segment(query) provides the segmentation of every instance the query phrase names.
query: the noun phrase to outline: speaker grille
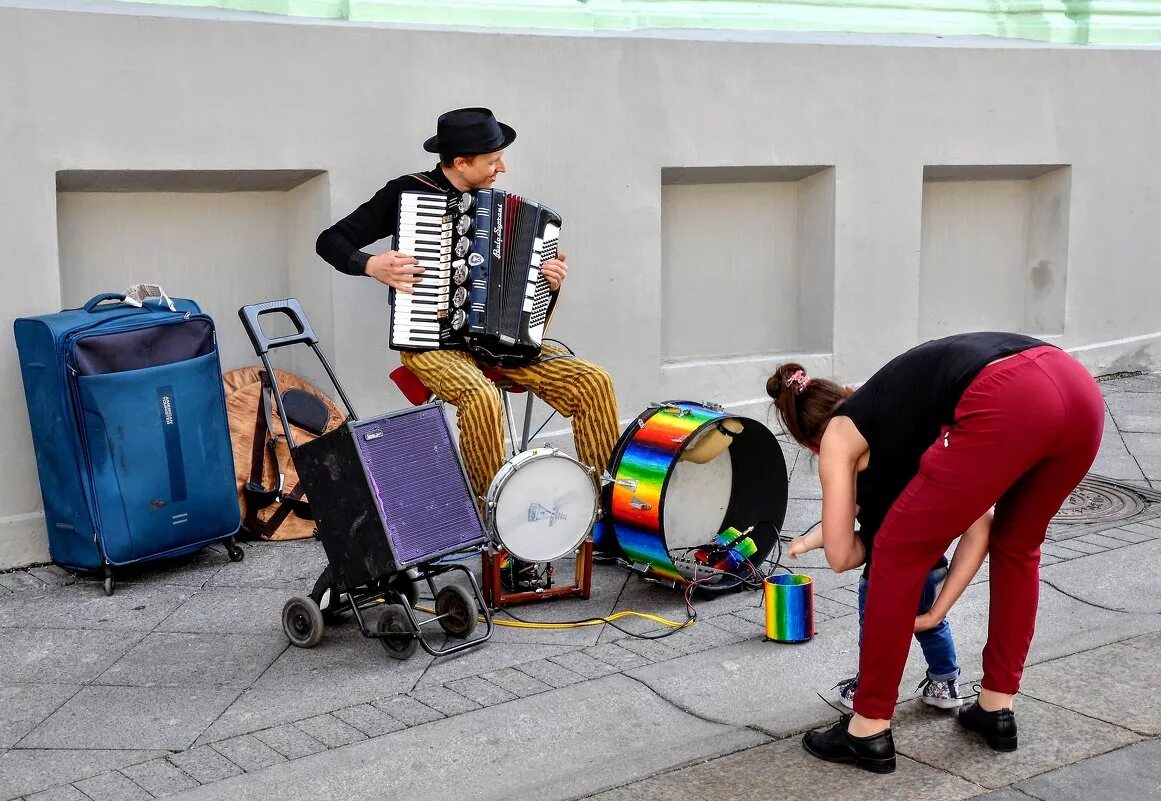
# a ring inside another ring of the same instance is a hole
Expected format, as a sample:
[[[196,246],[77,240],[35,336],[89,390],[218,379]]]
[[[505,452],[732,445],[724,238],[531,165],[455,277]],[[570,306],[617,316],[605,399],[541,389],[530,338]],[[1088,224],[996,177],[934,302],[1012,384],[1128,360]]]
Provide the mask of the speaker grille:
[[[452,552],[481,544],[486,540],[476,505],[473,501],[441,408],[437,406],[426,406],[410,411],[353,424],[352,431],[373,493],[378,504],[396,563],[401,567],[432,560]]]

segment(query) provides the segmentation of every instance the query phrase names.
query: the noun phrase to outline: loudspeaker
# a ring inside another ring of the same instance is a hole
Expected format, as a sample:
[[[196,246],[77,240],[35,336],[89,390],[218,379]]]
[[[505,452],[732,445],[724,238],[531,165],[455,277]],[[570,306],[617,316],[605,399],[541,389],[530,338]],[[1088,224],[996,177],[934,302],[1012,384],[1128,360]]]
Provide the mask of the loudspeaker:
[[[487,539],[470,486],[439,402],[363,420],[350,420],[334,430],[295,448],[292,456],[312,510],[319,537],[341,584],[350,590],[403,569],[485,543]]]

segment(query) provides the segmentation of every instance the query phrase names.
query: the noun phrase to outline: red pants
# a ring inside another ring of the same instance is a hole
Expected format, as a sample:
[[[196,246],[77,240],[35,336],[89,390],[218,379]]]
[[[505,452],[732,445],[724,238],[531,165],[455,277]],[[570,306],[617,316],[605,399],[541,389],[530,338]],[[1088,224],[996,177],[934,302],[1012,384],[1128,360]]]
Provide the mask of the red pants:
[[[1038,347],[984,368],[968,387],[955,410],[955,421],[922,456],[919,471],[892,506],[874,540],[860,659],[859,684],[853,706],[862,717],[891,719],[913,631],[915,613],[926,573],[954,539],[995,504],[996,508],[990,538],[990,605],[988,639],[983,654],[983,688],[1004,694],[1016,694],[1034,630],[1038,603],[1040,550],[1050,520],[1090,468],[1101,442],[1105,408],[1099,388],[1081,364],[1055,347]]]

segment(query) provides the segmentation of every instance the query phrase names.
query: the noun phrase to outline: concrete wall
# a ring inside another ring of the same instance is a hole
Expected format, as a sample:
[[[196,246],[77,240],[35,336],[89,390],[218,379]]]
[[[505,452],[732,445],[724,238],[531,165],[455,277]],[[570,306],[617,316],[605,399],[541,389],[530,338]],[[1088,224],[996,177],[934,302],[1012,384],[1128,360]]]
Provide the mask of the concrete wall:
[[[1161,367],[1161,202],[1156,130],[1161,129],[1161,52],[855,38],[829,42],[448,32],[159,12],[154,16],[0,8],[0,276],[0,319],[44,313],[134,281],[158,279],[174,294],[194,295],[217,316],[227,367],[250,360],[234,313],[240,304],[291,293],[300,298],[361,412],[368,415],[404,403],[385,378],[398,359],[386,349],[386,289],[335,273],[312,254],[313,236],[399,173],[430,166],[420,147],[442,109],[483,103],[519,130],[503,184],[559,209],[572,269],[552,331],[614,374],[624,419],[654,400],[681,396],[719,401],[764,418],[763,377],[784,357],[802,358],[811,370],[850,381],[864,378],[891,356],[933,333],[1001,325],[1046,333],[1100,371]],[[0,471],[0,565],[45,559],[40,501],[14,344],[0,337]],[[287,366],[316,375],[308,359],[294,357]]]

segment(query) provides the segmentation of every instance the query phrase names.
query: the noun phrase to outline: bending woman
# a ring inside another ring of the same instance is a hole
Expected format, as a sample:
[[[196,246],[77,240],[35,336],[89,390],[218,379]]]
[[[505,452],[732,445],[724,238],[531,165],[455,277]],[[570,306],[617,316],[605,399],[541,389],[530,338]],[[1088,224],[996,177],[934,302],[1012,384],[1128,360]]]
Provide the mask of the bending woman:
[[[957,718],[964,727],[981,734],[994,750],[1013,750],[1018,746],[1013,704],[1033,634],[1038,602],[1040,549],[1050,520],[1089,469],[1100,446],[1105,408],[1099,388],[1083,366],[1059,349],[1021,334],[971,333],[930,341],[895,358],[853,393],[831,381],[808,378],[799,364],[783,364],[766,384],[789,435],[817,454],[822,493],[822,540],[828,564],[838,573],[869,563],[870,569],[854,714],[824,732],[807,732],[802,743],[813,756],[878,772],[895,770],[895,750],[890,726],[925,576],[954,539],[995,506],[990,538],[990,611],[980,696]]]

